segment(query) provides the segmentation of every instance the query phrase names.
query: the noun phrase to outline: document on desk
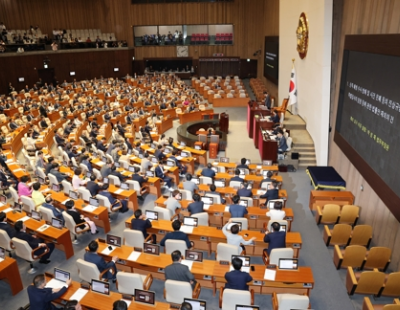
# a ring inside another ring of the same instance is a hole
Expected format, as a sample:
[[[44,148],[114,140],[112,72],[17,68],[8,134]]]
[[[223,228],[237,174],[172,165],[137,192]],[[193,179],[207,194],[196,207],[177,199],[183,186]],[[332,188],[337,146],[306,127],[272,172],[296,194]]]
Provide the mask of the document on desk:
[[[88,292],[88,290],[80,288],[70,297],[69,301],[70,300],[77,300],[79,302]]]
[[[36,231],[42,232],[51,226],[49,225],[45,224],[43,225],[35,230],[38,230]]]
[[[32,219],[28,216],[25,216],[19,219],[18,220],[18,221],[22,221],[23,222],[27,220]]]
[[[189,269],[190,270],[191,270],[193,265],[193,261],[189,260],[184,260],[186,259],[182,260],[181,259],[181,264],[186,265]]]
[[[111,246],[107,246],[101,253],[105,255],[109,255],[115,248],[116,247]],[[110,250],[109,247],[113,248]]]
[[[97,209],[96,208],[96,207],[91,205],[88,205],[84,207],[83,210],[87,212],[92,212]]]
[[[182,160],[184,158],[181,156],[177,156],[175,157],[179,160]]]
[[[209,209],[211,205],[209,204],[204,204],[203,207],[204,210],[208,210]]]
[[[181,226],[180,231],[190,234],[193,233],[193,226],[183,226],[185,225]]]
[[[262,195],[266,193],[266,191],[262,190],[257,190],[257,194],[260,195]]]
[[[132,261],[137,261],[137,260],[141,254],[141,252],[136,251],[132,251],[132,252],[127,259],[127,260]]]
[[[276,274],[276,270],[266,269],[264,275],[264,279],[266,280],[275,281]]]
[[[7,213],[11,211],[13,211],[13,209],[12,208],[9,208],[2,210],[2,212]]]
[[[17,168],[19,169],[12,170],[12,172],[22,171],[24,169],[21,168]]]
[[[257,169],[259,170],[262,169],[262,165],[257,165],[256,168]]]
[[[225,206],[224,212],[229,212],[229,208],[231,208],[229,206]]]
[[[101,166],[105,165],[105,162],[100,161],[93,164],[96,164],[94,165]]]
[[[52,279],[48,282],[47,282],[45,287],[48,288],[60,289],[65,286],[66,288],[67,286],[66,282],[61,281],[53,278],[54,279]]]
[[[123,189],[119,189],[114,192],[116,194],[121,194],[124,190]]]

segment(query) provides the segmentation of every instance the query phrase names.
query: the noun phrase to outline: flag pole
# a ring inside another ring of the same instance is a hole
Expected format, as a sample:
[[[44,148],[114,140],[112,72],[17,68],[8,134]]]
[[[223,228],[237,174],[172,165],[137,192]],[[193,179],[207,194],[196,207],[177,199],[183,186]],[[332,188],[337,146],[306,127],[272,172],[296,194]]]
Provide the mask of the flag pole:
[[[292,106],[290,104],[289,106],[288,104],[287,109],[286,111],[290,113],[292,116],[293,114],[291,110],[290,111],[291,107],[290,109],[288,108]],[[295,58],[292,58],[292,68],[294,66]],[[290,97],[289,95],[288,97]]]

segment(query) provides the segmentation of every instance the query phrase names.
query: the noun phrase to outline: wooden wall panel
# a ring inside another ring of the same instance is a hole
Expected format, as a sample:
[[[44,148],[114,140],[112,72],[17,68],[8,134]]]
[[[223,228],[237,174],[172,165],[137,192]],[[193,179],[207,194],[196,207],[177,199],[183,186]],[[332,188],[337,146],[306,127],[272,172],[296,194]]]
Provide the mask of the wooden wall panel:
[[[333,53],[338,52],[338,59],[333,59],[332,68],[332,81],[331,124],[333,128],[333,133],[335,123],[343,52],[344,40],[346,34],[375,34],[400,33],[400,21],[398,17],[400,13],[400,1],[392,0],[353,0],[351,1],[344,1],[342,19],[334,19],[333,30],[341,33],[340,38],[333,46]],[[335,167],[340,174],[347,182],[347,189],[353,192],[356,197],[355,203],[362,207],[360,222],[373,226],[373,240],[372,245],[386,246],[392,248],[392,262],[389,268],[392,270],[399,270],[400,266],[400,249],[398,245],[400,241],[400,224],[381,200],[366,182],[360,174],[332,140],[332,134],[330,139],[329,164]],[[360,188],[362,184],[364,188],[362,192]]]

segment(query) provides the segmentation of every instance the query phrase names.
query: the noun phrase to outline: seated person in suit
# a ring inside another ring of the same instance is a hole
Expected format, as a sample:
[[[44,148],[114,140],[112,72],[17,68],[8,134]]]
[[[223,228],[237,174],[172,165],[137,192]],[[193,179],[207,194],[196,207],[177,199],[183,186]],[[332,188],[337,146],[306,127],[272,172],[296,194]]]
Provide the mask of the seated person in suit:
[[[201,174],[202,176],[214,178],[216,174],[214,170],[212,168],[212,164],[210,163],[208,163],[206,168],[204,168],[201,172]]]
[[[55,162],[53,157],[49,157],[47,160],[48,162],[46,166],[45,167],[45,173],[47,176],[50,172],[52,168],[53,170],[53,165]]]
[[[166,208],[169,210],[170,210],[171,214],[174,214],[176,210],[177,209],[181,209],[181,204],[178,202],[180,201],[182,196],[179,190],[173,190],[170,197],[165,201]]]
[[[183,188],[186,190],[190,191],[192,194],[192,195],[197,191],[199,190],[198,185],[191,181],[192,179],[192,175],[188,173],[185,178],[187,179],[185,180],[187,181],[183,182]]]
[[[248,189],[248,184],[245,180],[245,182],[241,183],[240,188],[237,192],[237,195],[241,197],[246,197],[251,198],[252,196],[252,191]]]
[[[278,124],[280,123],[280,119],[278,114],[274,111],[272,111],[271,114],[270,118],[271,120],[274,124]]]
[[[209,185],[210,193],[213,194],[218,195],[220,196],[221,204],[225,204],[226,202],[226,200],[222,197],[221,193],[220,193],[216,191],[216,186],[214,184],[210,184],[212,185]],[[207,196],[207,195],[208,194],[204,195]]]
[[[262,198],[266,198],[266,201],[270,200],[279,199],[279,192],[278,187],[277,189],[278,184],[276,181],[272,181],[272,182],[269,186],[265,194],[261,195],[260,194],[260,199]]]
[[[134,166],[134,170],[135,170],[134,174],[132,176],[132,180],[138,182],[141,188],[141,193],[140,197],[138,194],[138,199],[142,201],[144,200],[142,196],[141,195],[148,191],[148,186],[144,186],[143,184],[148,181],[148,178],[144,178],[143,176],[139,174],[140,170],[140,168],[136,166]]]
[[[244,182],[244,179],[239,176],[240,174],[240,170],[236,168],[234,172],[235,174],[235,176],[234,177],[229,180],[232,181]]]
[[[242,158],[241,160],[241,164],[239,165],[237,165],[236,169],[248,169],[249,171],[249,168],[247,164],[246,165],[247,160],[246,158]]]
[[[103,165],[100,171],[101,174],[103,178],[104,178],[108,177],[111,173],[112,172],[111,168],[113,165],[113,164],[111,160],[107,159],[107,160],[106,164]]]
[[[104,278],[111,279],[115,284],[116,280],[117,269],[115,264],[118,260],[118,256],[113,256],[111,261],[107,263],[102,256],[101,256],[97,254],[98,246],[98,242],[96,241],[91,241],[88,246],[89,250],[89,251],[84,254],[84,260],[91,263],[95,264],[100,272],[102,272],[107,269],[110,268],[114,271],[111,272],[111,270],[105,274],[104,273]]]
[[[205,202],[201,201],[201,198],[199,194],[193,194],[193,198],[194,202],[190,203],[187,208],[191,216],[197,213],[200,213],[204,212],[203,206],[204,208],[204,203]]]
[[[232,198],[232,200],[234,204],[230,205],[229,210],[231,217],[244,217],[248,212],[246,207],[242,205],[238,204],[239,200],[240,200],[240,196],[236,195],[235,194]]]
[[[274,180],[270,178],[273,176],[273,172],[272,171],[268,171],[267,173],[267,177],[260,182],[260,188],[261,188],[263,183],[272,183],[273,181]]]
[[[120,182],[123,182],[130,177],[126,176],[125,176],[121,174],[121,173],[116,170],[118,168],[113,164],[111,167],[111,171],[110,175],[115,176],[119,178]]]
[[[68,279],[66,282],[66,286],[59,288],[45,288],[46,283],[45,274],[39,274],[34,277],[33,281],[33,285],[29,285],[27,289],[29,300],[31,310],[32,309],[40,309],[53,310],[60,309],[53,304],[52,305],[52,301],[60,298],[68,289],[72,282],[72,279]]]
[[[97,142],[96,148],[104,152],[107,152],[106,141],[107,141],[105,137],[102,137],[100,141]]]
[[[100,190],[100,186],[99,185],[96,181],[96,177],[93,173],[90,177],[90,181],[86,184],[86,188],[88,189],[92,196],[96,196]]]
[[[145,240],[148,236],[147,229],[152,227],[152,223],[148,220],[144,214],[142,214],[142,210],[141,209],[137,209],[134,213],[135,218],[131,220],[131,229],[141,231]],[[156,242],[156,235],[152,234],[152,238],[154,245]]]
[[[249,290],[249,285],[248,287],[247,283],[253,280],[249,273],[241,271],[242,266],[243,262],[240,258],[236,257],[232,259],[232,266],[235,269],[225,274],[225,278],[227,282],[224,287],[230,289],[243,290]]]
[[[16,232],[15,231],[15,230],[11,225],[7,223],[7,217],[6,213],[2,211],[1,213],[0,211],[0,229],[6,231],[10,239],[14,237]]]
[[[66,213],[70,215],[73,219],[76,225],[77,225],[85,223],[84,228],[83,225],[79,226],[83,229],[88,227],[88,224],[91,230],[92,235],[94,235],[98,233],[98,231],[96,227],[96,224],[87,217],[82,216],[74,207],[74,203],[75,204],[73,200],[69,200],[65,203],[66,209]]]
[[[45,243],[42,239],[27,233],[26,232],[26,228],[25,224],[21,221],[17,221],[14,226],[14,228],[16,232],[14,237],[25,241],[28,243],[32,250],[36,250],[32,253],[35,255],[39,255],[43,254],[46,250],[46,245],[49,250],[49,252],[44,255],[40,258],[39,263],[43,264],[47,264],[50,263],[49,257],[50,257],[55,247],[54,243]]]
[[[64,219],[63,214],[59,209],[54,206],[53,201],[53,200],[49,194],[47,197],[46,195],[45,201],[46,202],[42,203],[41,207],[44,207],[49,209],[52,210],[54,217],[55,217],[62,220],[64,223]]]
[[[187,171],[187,167],[186,166],[181,164],[181,163],[176,157],[178,150],[177,149],[173,149],[172,154],[169,158],[169,159],[174,160],[176,165],[179,169],[180,173],[181,176],[185,175]]]
[[[172,232],[168,232],[165,236],[160,242],[161,247],[162,246],[165,246],[165,242],[170,239],[173,240],[180,240],[185,241],[187,248],[190,249],[193,245],[191,241],[190,241],[188,237],[184,232],[180,231],[181,226],[181,222],[178,220],[176,220],[172,222],[172,227],[174,231]]]
[[[60,172],[60,167],[58,163],[53,163],[52,168],[50,171],[50,174],[54,175],[59,183],[63,182],[62,181],[67,179],[68,175]]]
[[[239,232],[239,225],[236,224],[231,226],[230,231],[229,233],[227,226],[232,223],[232,219],[229,219],[229,220],[223,227],[222,231],[227,238],[227,243],[231,245],[241,246],[244,251],[244,245],[249,245],[253,243],[253,241],[257,238],[253,237],[246,241],[243,237],[238,234]]]
[[[269,256],[271,252],[271,251],[276,248],[286,248],[286,232],[284,231],[280,231],[280,224],[277,222],[273,222],[271,226],[272,230],[272,232],[266,232],[266,234],[264,237],[264,242],[269,244],[267,249],[263,249],[268,253]]]
[[[119,210],[119,212],[123,213],[128,211],[127,201],[125,199],[121,200],[114,198],[110,192],[108,191],[109,185],[110,184],[103,184],[99,193],[101,195],[107,197],[110,203],[112,208],[118,206],[121,202],[122,206]]]
[[[93,172],[92,163],[91,165],[91,160],[89,159],[89,155],[85,154],[80,158],[82,159],[81,162],[83,164],[87,167],[88,171],[92,173]]]
[[[155,169],[155,176],[162,179],[166,184],[166,185],[170,191],[172,191],[174,190],[172,186],[172,178],[165,175],[163,169],[162,170],[162,165],[157,165]]]
[[[196,283],[194,276],[186,265],[181,264],[182,256],[181,252],[178,250],[174,250],[171,254],[172,261],[173,263],[165,268],[165,279],[167,280],[182,281],[189,282],[193,288],[195,287]]]
[[[157,147],[157,151],[156,149],[154,155],[159,161],[161,161],[167,156],[163,153],[164,149],[163,145],[159,144]]]
[[[277,134],[278,146],[278,152],[285,152],[288,148],[286,141],[286,139],[284,135],[282,130],[279,130]]]
[[[274,208],[267,212],[266,214],[269,218],[270,216],[270,220],[283,220],[286,216],[285,211],[281,209],[283,208],[282,203],[281,201],[277,201],[275,202],[274,203]]]

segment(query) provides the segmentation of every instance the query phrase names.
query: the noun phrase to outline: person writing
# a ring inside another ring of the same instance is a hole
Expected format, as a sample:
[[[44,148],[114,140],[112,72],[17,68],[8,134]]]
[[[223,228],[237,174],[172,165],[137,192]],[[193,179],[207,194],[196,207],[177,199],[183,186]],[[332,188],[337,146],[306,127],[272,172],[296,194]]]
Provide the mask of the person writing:
[[[107,263],[104,259],[104,258],[97,254],[98,246],[98,242],[96,241],[91,241],[88,246],[89,250],[89,251],[84,254],[84,260],[91,263],[95,264],[100,272],[102,272],[107,269],[111,268],[111,270],[105,274],[104,273],[104,277],[108,279],[112,279],[113,283],[115,283],[116,279],[117,269],[115,264],[118,260],[118,256],[113,256],[111,261]]]
[[[273,222],[271,226],[272,228],[272,232],[266,232],[266,234],[264,237],[264,242],[268,244],[268,248],[263,250],[266,251],[270,256],[271,251],[276,248],[285,248],[286,246],[286,232],[284,231],[280,231],[280,224],[277,222]]]

